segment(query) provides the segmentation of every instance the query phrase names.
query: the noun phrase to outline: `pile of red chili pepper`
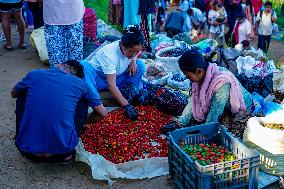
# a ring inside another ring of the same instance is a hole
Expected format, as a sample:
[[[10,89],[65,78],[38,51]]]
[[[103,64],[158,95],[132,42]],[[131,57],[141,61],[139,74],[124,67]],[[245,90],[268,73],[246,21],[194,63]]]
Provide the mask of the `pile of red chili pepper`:
[[[212,144],[197,144],[185,145],[181,145],[181,148],[191,157],[193,161],[198,161],[199,164],[203,166],[218,163],[235,160],[236,159],[235,155],[226,148],[222,146],[217,145],[214,143],[210,143]]]
[[[124,116],[124,111],[120,108],[109,113],[108,117],[91,125],[87,125],[86,130],[81,137],[85,150],[95,154],[97,153],[103,156],[108,160],[114,163],[119,163],[146,158],[157,157],[166,157],[168,154],[168,146],[166,137],[162,137],[160,129],[174,118],[166,114],[151,106],[138,106],[137,109],[139,113],[138,120],[136,121],[132,121]]]

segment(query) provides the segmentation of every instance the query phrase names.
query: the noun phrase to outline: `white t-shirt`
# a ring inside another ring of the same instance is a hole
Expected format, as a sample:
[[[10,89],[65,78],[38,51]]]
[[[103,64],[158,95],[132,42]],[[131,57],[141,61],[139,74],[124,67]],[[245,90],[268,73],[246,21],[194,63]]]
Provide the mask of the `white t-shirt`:
[[[212,33],[217,33],[224,34],[224,24],[218,26],[210,25],[210,27],[209,32]],[[214,10],[210,10],[208,14],[208,19],[209,17],[212,21],[213,22],[218,18],[220,17],[220,13],[219,12]],[[226,19],[227,15],[227,14],[225,10],[224,11],[224,16]]]
[[[246,19],[245,20],[243,23],[241,23],[238,29],[239,31],[238,30],[239,43],[240,43],[244,40],[249,40],[247,36],[250,35],[252,30],[251,29],[252,27],[250,22]]]
[[[196,25],[200,25],[201,23],[206,21],[206,18],[200,10],[196,8],[192,8],[193,12],[193,14],[194,15],[190,16],[192,23]]]
[[[263,35],[271,35],[272,33],[272,28],[273,30],[272,24],[273,24],[271,20],[271,15],[272,17],[271,13],[265,14],[265,11],[263,11],[262,15],[262,19],[260,16],[260,12],[258,12],[256,19],[256,21],[259,21],[258,32],[258,34]],[[277,18],[276,15],[275,11],[273,11],[274,17]]]
[[[50,25],[70,25],[74,24],[78,22],[82,19],[85,12],[85,9],[83,0],[43,0],[43,16],[45,23],[46,23]]]
[[[119,40],[106,45],[101,48],[97,51],[95,55],[90,61],[90,63],[94,66],[97,71],[102,72],[105,74],[113,74],[120,75],[126,71],[127,71],[129,65],[131,61],[131,59],[129,59],[125,56],[122,53],[119,46],[120,40]]]

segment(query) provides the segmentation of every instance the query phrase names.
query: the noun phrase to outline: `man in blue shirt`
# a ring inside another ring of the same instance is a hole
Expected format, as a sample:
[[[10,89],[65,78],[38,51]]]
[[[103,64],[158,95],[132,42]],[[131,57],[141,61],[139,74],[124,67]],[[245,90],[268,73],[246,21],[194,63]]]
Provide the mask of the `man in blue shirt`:
[[[11,93],[13,98],[17,98],[16,115],[17,116],[16,145],[22,154],[28,158],[35,161],[66,164],[74,160],[75,148],[78,143],[79,133],[84,126],[86,119],[88,106],[92,107],[101,117],[106,117],[107,113],[99,98],[98,93],[90,89],[82,78],[84,77],[83,68],[78,61],[68,61],[64,64],[59,64],[58,67],[45,70],[36,70],[32,71],[21,81],[16,84]]]
[[[167,36],[171,38],[176,35],[183,32],[187,32],[189,31],[189,27],[187,17],[187,13],[182,11],[179,8],[178,10],[171,12],[167,17],[165,22],[165,26],[164,26],[166,33],[167,31]]]

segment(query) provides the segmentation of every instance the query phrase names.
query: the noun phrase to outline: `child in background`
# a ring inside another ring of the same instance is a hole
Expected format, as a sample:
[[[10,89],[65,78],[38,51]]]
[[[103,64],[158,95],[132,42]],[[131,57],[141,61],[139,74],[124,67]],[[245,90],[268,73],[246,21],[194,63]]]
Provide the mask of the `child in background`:
[[[164,8],[160,6],[158,9],[156,19],[156,33],[159,33],[162,29],[163,31],[164,22],[165,24],[166,14]]]
[[[224,8],[222,3],[218,3],[217,7],[217,11],[219,15],[218,19],[217,17],[216,20],[218,23],[223,23],[225,21],[225,17],[227,16],[225,9],[226,8]],[[219,30],[220,32],[219,37],[223,37],[224,33],[224,24],[220,24],[222,25],[219,25]]]

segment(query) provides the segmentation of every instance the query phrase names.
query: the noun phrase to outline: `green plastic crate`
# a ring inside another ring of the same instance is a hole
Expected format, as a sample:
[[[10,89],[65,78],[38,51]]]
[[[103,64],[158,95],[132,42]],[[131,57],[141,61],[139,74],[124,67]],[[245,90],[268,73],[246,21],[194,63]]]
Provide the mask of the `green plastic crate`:
[[[253,189],[258,189],[259,157],[259,153],[255,150],[251,150],[230,134],[225,127],[220,125],[217,123],[212,123],[198,126],[194,126],[180,129],[174,131],[169,134],[169,168],[170,174],[179,189],[229,189],[229,188],[240,189],[246,188]],[[179,143],[181,140],[187,144],[211,143],[213,142],[219,145],[221,145],[233,152],[238,159],[231,161],[204,166],[201,166],[196,160],[195,162],[179,147]]]

